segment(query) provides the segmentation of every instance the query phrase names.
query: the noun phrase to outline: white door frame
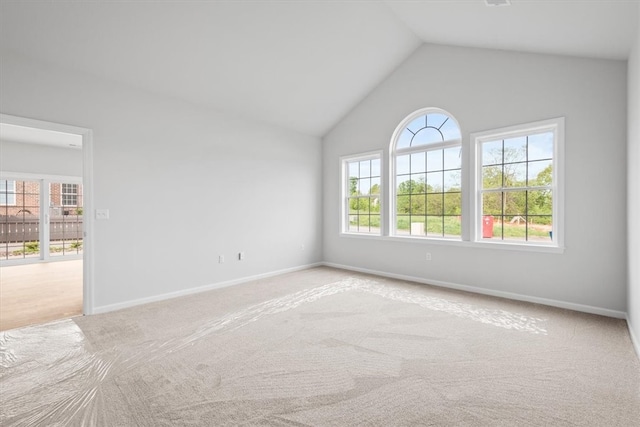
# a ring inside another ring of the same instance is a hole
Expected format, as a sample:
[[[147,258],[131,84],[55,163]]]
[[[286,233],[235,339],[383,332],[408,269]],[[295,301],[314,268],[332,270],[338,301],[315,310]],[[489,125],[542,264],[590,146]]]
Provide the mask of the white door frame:
[[[93,232],[94,221],[93,214],[94,209],[93,194],[93,142],[91,129],[9,115],[0,113],[0,123],[66,133],[82,136],[83,168],[83,207],[85,214],[83,218],[83,315],[94,314],[94,265]]]

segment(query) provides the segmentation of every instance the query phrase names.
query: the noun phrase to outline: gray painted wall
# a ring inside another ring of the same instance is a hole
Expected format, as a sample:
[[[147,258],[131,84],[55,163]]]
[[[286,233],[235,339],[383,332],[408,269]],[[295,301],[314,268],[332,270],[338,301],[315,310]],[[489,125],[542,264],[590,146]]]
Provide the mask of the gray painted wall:
[[[0,141],[0,171],[4,172],[8,171],[13,172],[52,175],[73,176],[82,177],[83,172],[82,170],[83,166],[82,151],[78,149],[68,149],[31,144],[5,141]]]
[[[496,293],[508,293],[613,311],[619,315],[626,311],[627,254],[626,229],[626,140],[627,135],[626,62],[429,45],[423,45],[324,138],[324,258],[326,262],[458,285],[469,286]],[[473,132],[564,116],[566,120],[565,193],[566,249],[563,255],[432,244],[427,241],[410,241],[341,237],[339,219],[340,185],[339,156],[382,149],[387,153],[392,133],[399,122],[412,112],[423,107],[440,107],[452,113],[461,125],[464,145]],[[432,262],[425,261],[425,252],[432,253]]]
[[[640,356],[640,220],[640,91],[640,29],[639,27],[636,43],[629,60],[628,67],[628,84],[629,88],[628,105],[628,193],[629,263],[628,306],[627,310],[630,329],[634,335],[637,352]],[[640,21],[640,3],[638,7],[639,23]]]
[[[0,112],[4,113],[92,129],[94,138],[94,207],[110,210],[110,220],[95,222],[95,308],[101,308],[309,264],[321,261],[321,143],[319,139],[272,127],[179,101],[31,61],[8,52],[2,52]],[[227,256],[224,264],[217,263],[219,253]],[[237,261],[238,251],[245,251],[245,260]]]

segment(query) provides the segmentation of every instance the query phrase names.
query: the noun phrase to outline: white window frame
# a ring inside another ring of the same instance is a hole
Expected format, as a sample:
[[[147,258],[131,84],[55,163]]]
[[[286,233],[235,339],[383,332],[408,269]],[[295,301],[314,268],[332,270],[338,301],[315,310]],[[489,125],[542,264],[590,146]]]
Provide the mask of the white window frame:
[[[435,107],[427,107],[415,111],[406,117],[395,129],[391,139],[388,162],[389,161],[390,202],[388,203],[389,221],[387,225],[391,237],[402,239],[416,239],[434,241],[448,241],[459,242],[465,239],[466,196],[465,184],[466,182],[465,175],[464,146],[462,142],[462,138],[444,141],[439,143],[396,149],[396,145],[402,133],[410,122],[421,116],[429,114],[443,114],[447,116],[455,122],[462,135],[462,130],[459,123],[452,114],[445,110]],[[397,185],[396,162],[396,156],[444,149],[458,146],[462,150],[461,169],[461,198],[462,202],[461,211],[461,236],[458,238],[452,237],[427,235],[423,236],[407,235],[397,234],[397,222],[396,195]]]
[[[61,199],[60,201],[62,206],[74,207],[77,206],[78,199],[79,193],[79,185],[76,183],[60,183],[60,191]],[[65,203],[65,196],[73,196],[75,199],[75,203]],[[65,192],[64,190],[66,186],[75,186],[75,192],[71,193],[72,192]]]
[[[384,191],[383,154],[382,150],[340,157],[340,163],[341,177],[340,184],[341,188],[340,192],[341,196],[340,215],[340,233],[344,235],[371,237],[379,237],[383,235],[383,226],[385,219],[386,205],[384,201]],[[355,162],[365,161],[366,160],[380,160],[380,190],[379,194],[380,214],[380,230],[378,233],[372,232],[349,231],[349,204],[348,200],[350,196],[350,188],[348,164]]]
[[[563,117],[557,118],[473,133],[470,135],[471,171],[470,176],[472,193],[472,213],[469,217],[469,225],[471,241],[479,245],[494,247],[526,248],[544,250],[564,249],[564,243],[564,128],[565,122]],[[481,190],[482,176],[482,159],[480,147],[482,143],[496,140],[513,138],[542,133],[544,132],[553,132],[554,136],[552,180],[553,203],[552,210],[553,238],[548,242],[526,241],[507,241],[500,239],[489,240],[482,238],[482,194]]]
[[[16,184],[16,180],[7,180],[3,179],[2,182],[6,184],[6,190],[0,190],[6,198],[5,203],[0,202],[0,206],[16,206],[17,200],[16,194],[17,190]],[[13,184],[13,189],[9,188],[11,183]]]

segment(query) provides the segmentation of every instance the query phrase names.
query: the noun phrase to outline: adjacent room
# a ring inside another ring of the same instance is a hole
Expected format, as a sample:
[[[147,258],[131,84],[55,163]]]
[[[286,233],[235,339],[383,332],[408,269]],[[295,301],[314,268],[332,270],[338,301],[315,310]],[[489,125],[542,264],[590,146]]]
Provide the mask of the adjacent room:
[[[0,262],[0,423],[4,426],[89,425],[147,426],[202,425],[340,426],[345,425],[639,425],[640,401],[640,1],[529,1],[525,0],[409,1],[140,1],[62,2],[9,0],[0,3],[0,216],[5,231],[20,228],[21,240],[0,233],[5,255]],[[53,302],[35,302],[36,295],[61,300],[74,288],[74,308],[50,310],[56,315],[9,323]],[[62,142],[15,138],[24,128],[35,134],[67,134]],[[74,273],[63,277],[49,271],[67,265]],[[33,287],[27,268],[38,272],[38,288]]]

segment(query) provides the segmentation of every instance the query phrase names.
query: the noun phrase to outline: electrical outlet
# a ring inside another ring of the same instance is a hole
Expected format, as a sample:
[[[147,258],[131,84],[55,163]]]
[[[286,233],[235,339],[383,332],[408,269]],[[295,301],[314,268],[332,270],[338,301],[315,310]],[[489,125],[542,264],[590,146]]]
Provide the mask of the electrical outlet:
[[[431,253],[429,252],[426,253],[426,257],[425,259],[426,261],[430,261],[432,260]]]
[[[225,258],[224,255],[219,255],[219,263],[223,263],[225,262]]]
[[[245,256],[245,253],[241,251],[242,252],[239,252],[238,256],[238,260],[244,260]]]

